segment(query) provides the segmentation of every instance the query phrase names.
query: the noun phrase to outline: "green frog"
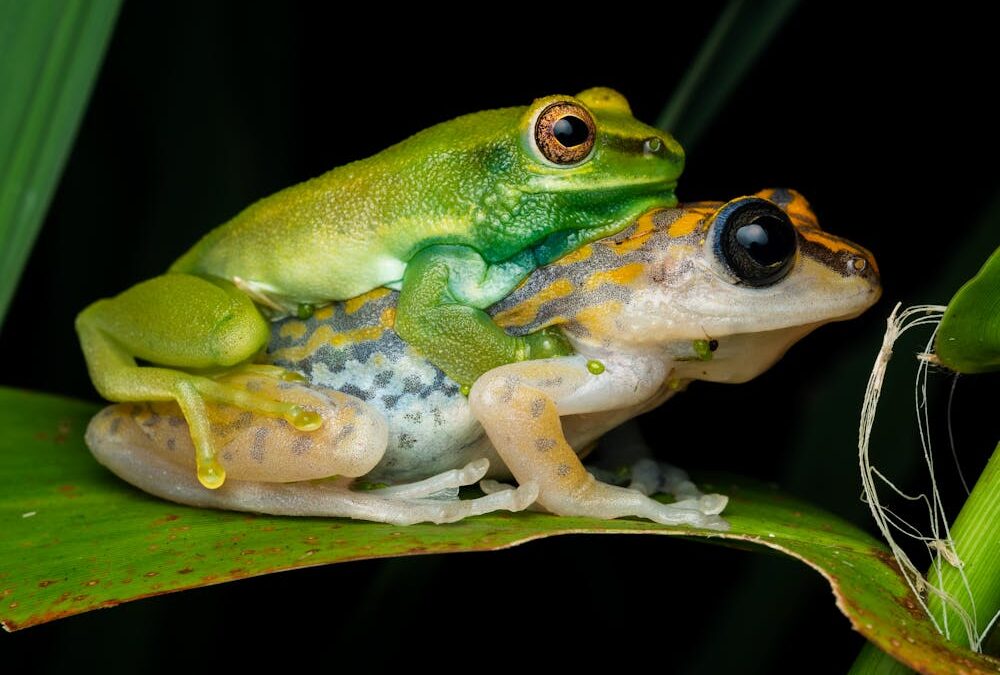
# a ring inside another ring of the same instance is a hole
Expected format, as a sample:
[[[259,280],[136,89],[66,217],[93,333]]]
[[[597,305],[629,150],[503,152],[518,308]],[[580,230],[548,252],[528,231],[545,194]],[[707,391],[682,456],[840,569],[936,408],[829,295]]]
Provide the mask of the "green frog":
[[[265,367],[293,370],[307,382],[289,382],[264,372],[227,374],[243,390],[281,394],[324,419],[321,430],[304,433],[278,419],[256,416],[234,405],[210,404],[211,432],[230,480],[218,490],[207,490],[194,479],[192,448],[181,409],[172,403],[115,404],[92,420],[86,439],[96,458],[126,480],[155,495],[186,504],[284,515],[341,516],[391,523],[450,522],[489,511],[541,508],[555,514],[607,518],[636,516],[663,523],[724,530],[724,495],[702,494],[681,471],[656,465],[634,472],[630,486],[598,480],[580,461],[602,434],[673,397],[691,381],[744,382],[769,368],[792,344],[824,323],[856,317],[880,296],[879,273],[870,252],[820,229],[805,199],[791,190],[766,190],[750,197],[648,210],[620,233],[583,247],[535,271],[513,293],[487,309],[493,320],[512,335],[530,335],[546,328],[559,328],[573,347],[573,354],[504,364],[483,374],[465,397],[459,384],[397,333],[401,293],[383,289],[325,307],[306,320],[291,318],[272,326]],[[457,488],[480,481],[485,495],[475,499],[455,499]],[[659,490],[673,493],[677,501],[666,504],[649,496]],[[498,481],[517,479],[517,488]]]
[[[173,264],[168,272],[87,307],[75,321],[92,381],[103,396],[114,401],[173,400],[183,410],[196,450],[198,477],[207,488],[220,487],[226,478],[208,427],[207,403],[226,403],[256,414],[282,418],[302,431],[316,430],[323,420],[277,392],[269,397],[217,376],[236,368],[253,373],[253,362],[267,344],[270,329],[264,317],[308,316],[316,307],[382,287],[400,290],[395,331],[459,385],[470,386],[482,373],[503,364],[568,353],[571,347],[554,331],[510,336],[483,311],[501,299],[536,269],[592,241],[619,231],[649,206],[676,204],[674,189],[684,163],[684,152],[671,136],[635,120],[625,98],[611,89],[593,88],[576,95],[542,97],[529,106],[478,112],[431,127],[369,158],[351,163],[258,201],[210,233]]]

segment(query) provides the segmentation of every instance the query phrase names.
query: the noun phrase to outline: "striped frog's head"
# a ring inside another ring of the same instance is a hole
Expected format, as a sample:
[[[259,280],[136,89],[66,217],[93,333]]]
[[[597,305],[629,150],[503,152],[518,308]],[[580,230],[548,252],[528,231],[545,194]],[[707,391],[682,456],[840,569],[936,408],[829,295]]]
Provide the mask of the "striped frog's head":
[[[773,189],[725,202],[702,202],[648,211],[624,232],[581,249],[536,272],[510,296],[490,309],[496,321],[511,333],[524,334],[556,324],[584,351],[665,351],[676,364],[674,377],[737,382],[752,378],[773,364],[794,342],[824,323],[856,317],[876,301],[881,291],[876,263],[867,250],[821,230],[805,198],[791,190]]]

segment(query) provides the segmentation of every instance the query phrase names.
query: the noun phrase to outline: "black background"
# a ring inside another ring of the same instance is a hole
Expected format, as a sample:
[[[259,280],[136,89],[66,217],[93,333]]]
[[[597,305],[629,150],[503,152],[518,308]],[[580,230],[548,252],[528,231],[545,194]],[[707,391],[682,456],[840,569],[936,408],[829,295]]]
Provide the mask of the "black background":
[[[64,177],[2,333],[2,384],[94,398],[72,328],[73,315],[89,302],[159,273],[202,234],[260,196],[378,150],[432,124],[472,110],[526,104],[537,96],[606,84],[624,92],[640,120],[654,121],[710,29],[722,5],[710,3],[664,4],[653,11],[624,6],[591,11],[571,5],[481,6],[478,20],[451,9],[402,12],[378,3],[349,18],[331,5],[132,2],[125,6]],[[873,250],[884,276],[885,298],[859,321],[827,327],[798,346],[770,372],[745,386],[699,385],[641,422],[658,454],[690,469],[731,471],[769,481],[869,528],[866,506],[860,503],[854,440],[861,396],[888,311],[896,301],[944,303],[1000,240],[1000,199],[995,106],[996,39],[981,16],[913,12],[879,15],[874,4],[811,3],[797,9],[690,152],[679,193],[681,199],[725,199],[770,186],[794,187],[810,198],[823,226]],[[844,672],[861,646],[818,575],[791,559],[686,541],[619,537],[564,537],[497,553],[361,562],[258,578],[139,602],[0,637],[0,650],[39,673],[98,666],[108,672],[215,668],[281,654],[288,667],[318,664],[478,669],[484,659],[510,669],[538,661],[572,669],[606,659],[620,668],[649,667],[668,672]],[[881,464],[918,486],[911,396],[914,341],[899,349],[873,445]],[[996,427],[976,413],[980,403],[996,400],[996,377],[962,380],[953,417],[966,471],[977,473],[996,440]],[[934,378],[935,419],[942,427],[946,376]]]

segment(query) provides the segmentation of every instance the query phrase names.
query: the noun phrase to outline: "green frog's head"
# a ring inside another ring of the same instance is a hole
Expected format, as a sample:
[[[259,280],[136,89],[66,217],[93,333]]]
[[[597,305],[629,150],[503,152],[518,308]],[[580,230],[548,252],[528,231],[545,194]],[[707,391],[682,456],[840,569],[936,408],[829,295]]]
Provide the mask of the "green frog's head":
[[[609,88],[593,88],[574,96],[561,95],[542,97],[528,106],[480,111],[431,127],[366,162],[383,183],[385,195],[398,195],[409,222],[434,223],[415,243],[424,247],[429,241],[467,244],[477,249],[489,262],[504,260],[532,248],[538,263],[545,264],[588,242],[618,231],[651,206],[675,206],[674,188],[684,166],[684,151],[670,135],[635,120],[624,97]],[[352,177],[361,176],[363,168],[352,165]]]
[[[575,97],[551,96],[536,100],[526,111],[521,121],[521,143],[528,160],[524,165],[530,176],[524,190],[572,194],[583,200],[589,195],[605,200],[622,198],[629,194],[662,196],[671,203],[674,188],[684,166],[684,151],[670,135],[640,122],[634,118],[627,100],[615,90],[600,87],[586,90]]]

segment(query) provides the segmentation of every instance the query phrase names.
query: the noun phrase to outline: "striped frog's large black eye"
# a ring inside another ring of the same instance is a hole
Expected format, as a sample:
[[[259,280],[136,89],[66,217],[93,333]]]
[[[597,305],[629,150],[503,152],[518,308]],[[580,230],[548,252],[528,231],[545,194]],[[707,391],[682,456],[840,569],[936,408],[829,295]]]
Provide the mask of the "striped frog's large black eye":
[[[787,214],[773,203],[759,198],[750,197],[730,202],[717,213],[713,227],[715,251],[725,265],[740,282],[753,287],[762,287],[771,285],[782,279],[790,270],[794,261],[797,245],[797,237],[793,226]]]
[[[554,103],[545,108],[538,116],[535,123],[534,136],[536,145],[544,157],[555,164],[564,165],[576,164],[586,159],[590,154],[594,146],[595,136],[595,126],[593,118],[585,108],[577,103],[567,101]]]

